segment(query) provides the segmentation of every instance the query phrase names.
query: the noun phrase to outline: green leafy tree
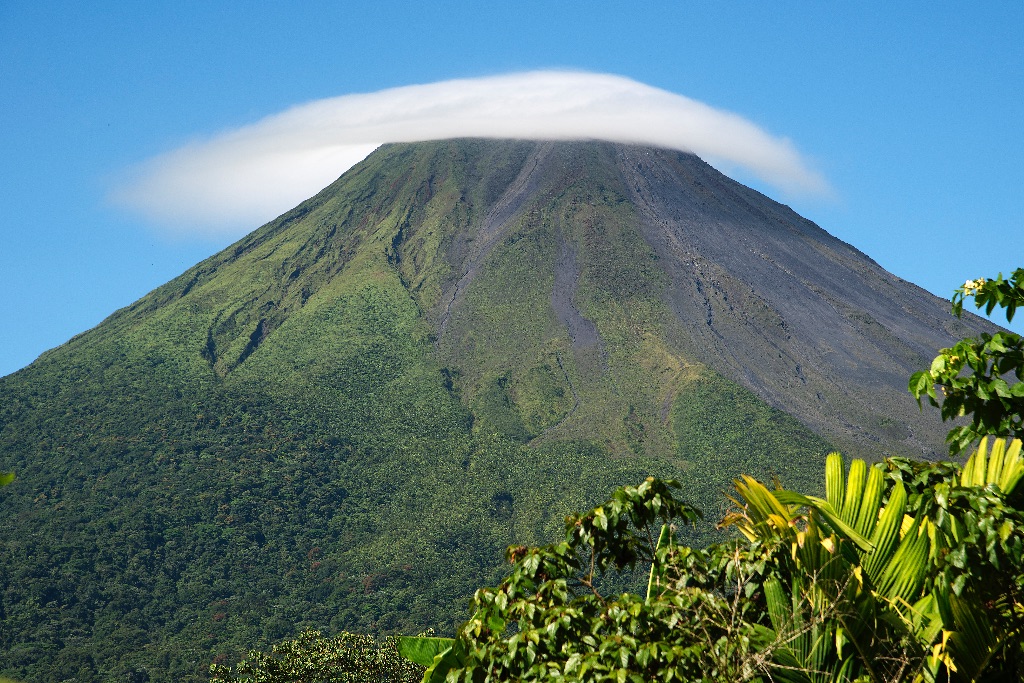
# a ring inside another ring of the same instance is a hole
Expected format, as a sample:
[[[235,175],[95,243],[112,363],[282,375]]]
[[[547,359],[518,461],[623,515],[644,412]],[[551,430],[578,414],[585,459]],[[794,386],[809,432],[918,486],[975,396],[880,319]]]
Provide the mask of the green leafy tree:
[[[1019,680],[1024,671],[1020,642],[1024,631],[1024,560],[1021,553],[1024,516],[1019,503],[1024,466],[1020,441],[995,441],[990,451],[985,438],[965,466],[896,459],[869,467],[863,460],[853,460],[847,477],[839,454],[829,455],[826,468],[826,499],[780,490],[772,491],[748,477],[737,483],[741,503],[728,519],[750,540],[766,544],[781,542],[781,552],[773,557],[773,573],[764,585],[772,622],[779,633],[786,633],[785,623],[813,624],[813,637],[792,637],[773,659],[786,670],[774,677],[783,680],[937,681]]]
[[[252,650],[246,659],[233,668],[216,663],[211,666],[211,683],[415,683],[422,678],[423,668],[398,655],[395,637],[374,638],[373,636],[345,633],[332,637],[323,637],[319,631],[304,631],[298,638],[273,646],[271,654]]]
[[[1005,331],[965,339],[950,348],[942,349],[927,370],[916,373],[910,378],[909,389],[919,402],[925,399],[940,409],[944,421],[968,415],[972,422],[952,429],[946,437],[952,454],[962,452],[981,437],[987,435],[1010,437],[1024,437],[1024,384],[1020,381],[1024,375],[1024,339],[1016,333]],[[1024,269],[1018,268],[1007,281],[1001,274],[994,280],[978,279],[968,281],[953,294],[952,311],[961,317],[965,298],[972,297],[976,307],[990,314],[998,307],[1004,309],[1007,321],[1011,322],[1018,307],[1024,304]]]
[[[990,449],[986,439],[965,465],[894,460],[874,465],[855,459],[847,471],[838,453],[826,459],[825,498],[769,487],[748,476],[736,482],[735,507],[723,523],[740,531],[743,537],[700,550],[655,538],[654,529],[670,521],[692,522],[698,512],[672,497],[672,483],[649,479],[639,486],[618,489],[609,501],[583,515],[568,518],[565,542],[538,548],[511,547],[512,572],[499,586],[476,591],[472,616],[453,639],[402,639],[398,650],[427,667],[424,683],[508,681],[784,681],[788,683],[1019,680],[1024,672],[1024,514],[1020,506],[1024,468],[1020,441],[995,441]],[[604,593],[600,587],[603,572],[627,570],[646,561],[652,565],[647,596]]]
[[[568,517],[565,542],[536,548],[510,547],[511,573],[498,587],[477,590],[472,603],[474,613],[454,639],[428,643],[406,638],[399,650],[429,666],[423,681],[546,681],[569,680],[606,681],[739,681],[755,679],[764,667],[761,651],[773,635],[749,616],[756,603],[747,600],[748,575],[762,560],[757,551],[740,545],[721,545],[704,552],[676,544],[656,533],[668,523],[693,523],[700,512],[671,496],[676,483],[649,478],[638,486],[618,488],[607,502],[582,515]],[[632,593],[608,594],[600,588],[605,572],[628,571],[647,561],[653,564],[647,598]]]

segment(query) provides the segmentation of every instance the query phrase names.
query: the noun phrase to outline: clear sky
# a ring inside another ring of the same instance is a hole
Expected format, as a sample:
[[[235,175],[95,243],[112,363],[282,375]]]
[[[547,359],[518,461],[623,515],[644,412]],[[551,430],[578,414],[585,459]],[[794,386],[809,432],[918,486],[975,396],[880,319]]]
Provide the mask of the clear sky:
[[[742,173],[737,177],[789,205],[898,275],[946,298],[963,280],[1024,266],[1024,2],[975,3],[655,2],[311,2],[65,2],[3,0],[0,7],[0,278],[0,375],[11,373],[233,241],[232,234],[172,231],[111,203],[110,190],[130,167],[194,141],[207,139],[314,100],[453,79],[489,77],[540,69],[574,70],[617,75],[739,115],[776,139],[786,138],[832,189],[832,194],[791,194]]]

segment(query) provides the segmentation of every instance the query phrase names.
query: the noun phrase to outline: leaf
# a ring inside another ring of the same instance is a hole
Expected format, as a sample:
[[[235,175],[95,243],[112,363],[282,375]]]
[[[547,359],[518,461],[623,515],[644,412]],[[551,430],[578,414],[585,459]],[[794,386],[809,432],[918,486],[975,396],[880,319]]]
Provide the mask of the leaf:
[[[657,550],[668,546],[671,540],[671,532],[668,524],[663,524],[660,533],[655,550],[655,556],[652,561],[646,595],[646,598],[650,599],[657,579],[663,574],[663,568],[659,568],[659,563],[657,555]]]
[[[425,667],[430,667],[433,663],[436,656],[451,648],[455,641],[451,638],[399,636],[397,645],[399,654],[403,657],[415,663]]]
[[[979,681],[991,662],[991,656],[1000,645],[999,636],[994,631],[984,611],[971,608],[968,602],[957,596],[950,596],[950,603],[955,622],[955,629],[949,638],[948,649],[959,674],[966,680]]]
[[[845,488],[845,468],[841,455],[837,452],[828,453],[826,460],[826,498],[833,507],[838,508],[842,505]],[[913,379],[911,383],[913,386]]]
[[[858,533],[866,537],[870,537],[878,520],[885,486],[882,469],[878,467],[870,467],[864,487],[863,498],[860,504],[859,512],[856,521],[844,514],[846,521],[853,524]]]
[[[913,374],[910,379],[908,387],[910,393],[920,400],[921,396],[927,393],[933,382],[931,374],[925,371],[920,371]]]
[[[996,484],[1005,495],[1010,495],[1024,475],[1024,461],[1021,457],[1021,443],[1019,439],[1009,441],[1002,439],[993,440],[990,454],[988,446],[990,440],[986,437],[981,439],[976,450],[964,465],[960,478],[962,486],[981,487],[991,484]]]
[[[864,559],[863,565],[872,583],[877,584],[882,571],[891,558],[891,553],[895,547],[899,532],[905,516],[907,496],[903,482],[897,481],[891,490],[888,502],[881,512],[870,541],[875,545],[875,550]]]
[[[863,551],[870,551],[875,547],[872,543],[843,520],[827,501],[813,496],[807,496],[791,491],[777,491],[774,496],[782,503],[807,506],[819,512],[825,520],[833,529],[852,542]]]
[[[792,616],[792,601],[787,597],[781,584],[777,578],[773,577],[764,582],[764,592],[770,620],[774,630],[779,631],[786,627],[790,623]]]
[[[459,641],[454,641],[451,646],[435,655],[432,662],[425,672],[421,683],[444,683],[449,671],[463,667],[467,660],[465,651]]]

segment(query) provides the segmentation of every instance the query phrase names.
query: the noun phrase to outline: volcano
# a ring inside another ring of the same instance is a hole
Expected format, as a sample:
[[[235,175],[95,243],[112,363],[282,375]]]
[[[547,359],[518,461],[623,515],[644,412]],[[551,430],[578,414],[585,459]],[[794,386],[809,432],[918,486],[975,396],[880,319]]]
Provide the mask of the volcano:
[[[203,681],[210,661],[266,645],[305,628],[378,632],[451,631],[473,590],[502,577],[505,546],[554,540],[565,515],[649,474],[674,477],[714,523],[730,480],[741,473],[780,477],[787,485],[815,490],[827,451],[877,460],[888,455],[933,456],[942,453],[945,430],[936,411],[921,411],[905,389],[911,372],[924,368],[939,348],[994,326],[970,315],[956,320],[945,302],[885,271],[871,259],[780,204],[730,179],[691,154],[602,142],[457,140],[383,146],[319,194],[0,382],[0,469],[19,476],[0,496],[0,643],[5,673],[29,681]]]

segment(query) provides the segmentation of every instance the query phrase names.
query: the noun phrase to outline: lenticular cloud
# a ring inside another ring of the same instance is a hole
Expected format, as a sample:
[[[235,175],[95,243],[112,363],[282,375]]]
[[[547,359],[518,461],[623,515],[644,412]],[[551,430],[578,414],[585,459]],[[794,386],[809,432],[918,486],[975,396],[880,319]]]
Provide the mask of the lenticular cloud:
[[[827,183],[811,169],[788,139],[774,137],[740,116],[623,77],[601,74],[543,71],[394,88],[368,94],[346,95],[300,105],[255,123],[158,156],[133,169],[112,195],[113,201],[177,232],[227,235],[255,227],[313,195],[383,143],[423,141],[460,137],[547,139],[595,139],[661,146],[695,153],[713,164],[742,168],[785,192],[825,192]]]

